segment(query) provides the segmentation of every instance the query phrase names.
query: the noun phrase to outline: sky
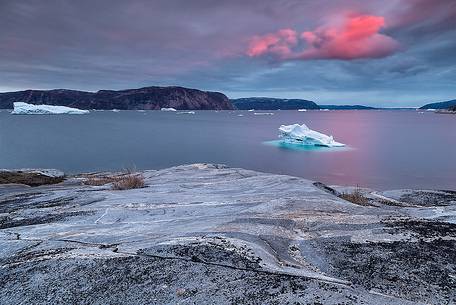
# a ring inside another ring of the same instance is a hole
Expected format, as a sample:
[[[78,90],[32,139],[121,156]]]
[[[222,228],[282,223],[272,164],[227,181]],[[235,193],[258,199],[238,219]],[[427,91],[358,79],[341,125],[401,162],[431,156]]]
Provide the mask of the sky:
[[[456,0],[450,0],[171,0],[42,0],[0,0],[0,92],[30,89],[45,89],[62,88],[91,91],[102,89],[123,89],[157,85],[162,86],[175,85],[222,92],[231,98],[257,96],[310,99],[322,104],[359,104],[389,107],[417,106],[430,102],[442,101],[456,98]]]

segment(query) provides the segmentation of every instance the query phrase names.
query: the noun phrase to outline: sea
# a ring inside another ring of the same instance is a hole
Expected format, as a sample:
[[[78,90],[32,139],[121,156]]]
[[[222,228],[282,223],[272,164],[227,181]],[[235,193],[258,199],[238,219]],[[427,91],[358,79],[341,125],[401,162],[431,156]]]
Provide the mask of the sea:
[[[145,111],[93,111],[85,115],[12,115],[8,110],[0,110],[0,168],[14,169],[21,168],[54,168],[62,170],[68,174],[129,169],[160,169],[184,164],[199,163],[216,163],[270,173],[296,176],[333,185],[347,185],[373,188],[380,190],[410,188],[456,190],[456,115],[416,110],[352,110],[330,111],[207,111],[183,112]],[[335,140],[346,144],[345,148],[330,148],[289,145],[278,139],[278,128],[283,124],[296,124],[305,124],[311,129],[333,136]]]

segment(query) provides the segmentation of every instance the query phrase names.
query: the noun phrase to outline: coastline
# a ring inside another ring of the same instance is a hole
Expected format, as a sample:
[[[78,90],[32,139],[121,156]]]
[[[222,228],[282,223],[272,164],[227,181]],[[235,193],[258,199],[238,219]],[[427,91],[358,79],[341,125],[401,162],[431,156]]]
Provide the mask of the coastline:
[[[1,285],[0,304],[21,302],[120,303],[184,304],[203,303],[254,303],[319,302],[326,304],[366,302],[380,304],[452,303],[456,301],[456,191],[402,190],[378,192],[367,189],[358,190],[367,200],[358,205],[342,199],[340,195],[353,192],[354,188],[328,186],[301,178],[264,173],[212,164],[192,164],[157,170],[139,172],[144,178],[145,188],[113,191],[111,185],[90,186],[82,183],[88,176],[80,175],[67,178],[63,183],[36,187],[16,186],[0,186],[0,245]]]

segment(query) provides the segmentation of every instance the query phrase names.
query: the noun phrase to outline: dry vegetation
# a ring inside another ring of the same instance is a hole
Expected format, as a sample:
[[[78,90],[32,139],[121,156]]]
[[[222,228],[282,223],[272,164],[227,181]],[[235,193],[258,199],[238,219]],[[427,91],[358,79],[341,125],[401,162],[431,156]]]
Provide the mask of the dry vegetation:
[[[123,176],[122,176],[114,182],[113,183],[113,189],[118,190],[134,189],[139,188],[143,188],[145,185],[144,178],[142,175],[138,174],[128,174]]]
[[[366,205],[364,206],[370,205],[369,203],[369,199],[365,197],[359,189],[360,188],[356,188],[353,192],[349,193],[341,193],[339,197],[350,202],[361,205]]]
[[[124,171],[126,172],[118,175],[100,176],[88,176],[83,183],[86,185],[96,186],[100,186],[112,183],[112,189],[117,190],[125,190],[130,189],[143,188],[145,185],[144,177],[140,174],[136,173],[134,170],[128,169]]]

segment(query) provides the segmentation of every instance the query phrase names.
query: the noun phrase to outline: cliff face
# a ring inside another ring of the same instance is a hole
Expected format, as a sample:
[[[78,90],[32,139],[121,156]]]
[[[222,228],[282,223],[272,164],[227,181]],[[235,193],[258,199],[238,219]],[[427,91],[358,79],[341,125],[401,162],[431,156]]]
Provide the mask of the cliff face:
[[[312,101],[300,99],[285,99],[271,98],[255,97],[250,98],[231,99],[231,101],[236,108],[240,110],[256,109],[257,110],[276,110],[280,109],[284,110],[299,109],[321,109],[318,105]]]
[[[23,102],[33,104],[41,104],[67,106],[82,109],[105,109],[134,110],[138,109],[151,110],[158,110],[163,107],[171,107],[180,110],[230,110],[234,108],[230,101],[224,94],[216,92],[209,92],[179,87],[147,87],[138,89],[130,89],[117,91],[111,90],[101,90],[95,93],[89,92],[62,89],[50,90],[30,90],[14,92],[0,93],[0,108],[5,109],[13,109],[13,102]]]

